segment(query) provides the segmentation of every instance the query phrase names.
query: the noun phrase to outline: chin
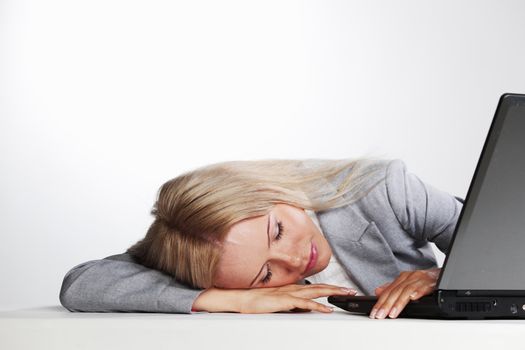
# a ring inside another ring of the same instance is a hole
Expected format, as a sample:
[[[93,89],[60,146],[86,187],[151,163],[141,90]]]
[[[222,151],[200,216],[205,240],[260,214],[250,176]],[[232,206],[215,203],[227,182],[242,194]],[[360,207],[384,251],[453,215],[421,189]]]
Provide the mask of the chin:
[[[330,247],[327,242],[320,241],[322,242],[316,242],[317,247],[319,256],[319,261],[324,263],[325,259],[327,263],[330,258],[331,254],[331,250]]]
[[[320,258],[317,263],[307,277],[314,275],[320,272],[326,268],[328,266],[329,260],[325,261],[323,260],[325,259]]]
[[[320,265],[322,265],[319,267],[319,271],[325,270],[324,269],[328,266],[329,262],[329,257],[325,260],[327,261],[322,260]]]

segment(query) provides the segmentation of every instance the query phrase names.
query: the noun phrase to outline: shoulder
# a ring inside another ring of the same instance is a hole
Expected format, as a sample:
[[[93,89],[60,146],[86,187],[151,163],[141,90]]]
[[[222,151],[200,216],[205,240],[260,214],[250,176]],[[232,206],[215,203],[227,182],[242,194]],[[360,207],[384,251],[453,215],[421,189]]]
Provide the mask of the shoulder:
[[[360,188],[370,195],[380,196],[384,198],[398,198],[404,191],[405,178],[407,173],[407,167],[404,161],[400,159],[368,159],[359,162],[354,168],[349,169],[345,176],[354,170],[356,178],[362,179]]]
[[[386,161],[380,162],[381,170],[372,178],[376,179],[382,177],[380,183],[356,204],[368,221],[374,221],[378,226],[382,226],[383,231],[388,234],[398,228],[406,232],[418,240],[436,240],[439,234],[444,233],[441,244],[442,248],[446,246],[450,237],[462,207],[461,202],[453,195],[430,184],[425,182],[417,175],[409,171],[405,162],[399,159],[393,159]]]
[[[375,159],[373,160],[365,161],[362,166],[363,170],[371,174],[370,179],[371,181],[379,179],[383,179],[386,181],[386,185],[394,183],[402,178],[406,172],[407,168],[406,164],[403,160],[399,159]]]
[[[385,191],[377,191],[377,193],[381,193],[388,196],[390,198],[398,198],[404,193],[407,173],[407,167],[405,162],[400,159],[381,159],[365,162],[362,168],[362,170],[367,178],[366,183],[370,185],[379,183],[383,183]]]
[[[354,165],[354,167],[347,170],[336,179],[332,184],[334,188],[338,188],[351,172],[354,171],[354,180],[359,182],[358,186],[353,188],[353,191],[344,195],[353,199],[349,204],[341,208],[333,208],[322,212],[325,220],[329,217],[334,217],[333,222],[354,221],[353,225],[358,232],[372,222],[376,222],[379,226],[383,226],[382,223],[388,223],[384,228],[392,228],[396,223],[399,224],[394,218],[393,210],[390,204],[389,198],[398,196],[398,193],[403,193],[402,186],[403,173],[406,169],[405,163],[399,159],[366,159]],[[352,216],[352,220],[348,219]]]
[[[363,183],[370,184],[388,178],[390,183],[400,179],[406,171],[406,165],[404,161],[400,159],[391,159],[371,158],[369,159],[364,159],[360,160],[355,164],[340,174],[337,182],[341,181],[353,172],[356,176],[364,179]]]
[[[123,254],[118,254],[109,256],[104,258],[103,260],[107,260],[122,261],[126,262],[139,263],[128,253],[121,253]]]
[[[406,199],[406,187],[407,167],[405,162],[400,159],[379,159],[366,162],[360,167],[365,177],[362,188],[364,192],[355,203],[354,208],[360,212],[368,221],[381,222],[385,221],[387,217],[392,217],[396,208],[400,209],[405,207]],[[391,226],[395,222],[390,222]]]
[[[385,172],[385,186],[386,190],[385,193],[388,197],[388,200],[392,207],[397,207],[404,206],[407,201],[407,193],[412,192],[410,186],[413,186],[412,181],[408,180],[409,175],[406,164],[405,162],[399,159],[394,159],[389,162]],[[417,177],[414,176],[412,180],[418,181]]]

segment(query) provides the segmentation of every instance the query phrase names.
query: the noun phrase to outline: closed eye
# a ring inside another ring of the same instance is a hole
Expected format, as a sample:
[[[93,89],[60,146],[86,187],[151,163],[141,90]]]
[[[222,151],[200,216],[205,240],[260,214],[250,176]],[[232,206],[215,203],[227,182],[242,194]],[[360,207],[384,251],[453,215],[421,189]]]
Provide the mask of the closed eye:
[[[281,239],[281,238],[283,234],[283,226],[281,222],[279,220],[278,225],[278,233],[275,238],[275,240],[277,240]]]
[[[267,273],[266,275],[261,282],[262,282],[263,285],[265,285],[270,282],[272,274],[269,264],[267,264]],[[281,239],[284,232],[284,228],[283,227],[282,222],[278,221],[278,233],[275,238],[276,241]]]

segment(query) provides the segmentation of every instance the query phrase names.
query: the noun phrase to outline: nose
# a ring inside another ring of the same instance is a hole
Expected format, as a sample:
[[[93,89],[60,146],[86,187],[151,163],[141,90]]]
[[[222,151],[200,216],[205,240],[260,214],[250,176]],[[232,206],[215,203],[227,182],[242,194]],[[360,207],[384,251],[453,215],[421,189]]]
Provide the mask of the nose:
[[[277,251],[274,256],[274,259],[281,262],[286,266],[294,270],[303,267],[304,263],[305,263],[299,252],[295,251],[291,252],[292,251]]]

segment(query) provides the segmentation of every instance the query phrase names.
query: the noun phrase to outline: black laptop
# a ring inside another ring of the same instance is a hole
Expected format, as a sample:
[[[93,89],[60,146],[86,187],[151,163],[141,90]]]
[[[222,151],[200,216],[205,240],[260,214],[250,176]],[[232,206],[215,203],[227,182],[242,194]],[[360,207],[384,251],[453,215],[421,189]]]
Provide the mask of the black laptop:
[[[525,95],[508,93],[501,96],[472,179],[462,210],[459,216],[448,252],[434,293],[409,302],[398,317],[470,319],[509,318],[525,318]],[[350,312],[368,315],[379,297],[373,296],[328,296],[328,302]]]

